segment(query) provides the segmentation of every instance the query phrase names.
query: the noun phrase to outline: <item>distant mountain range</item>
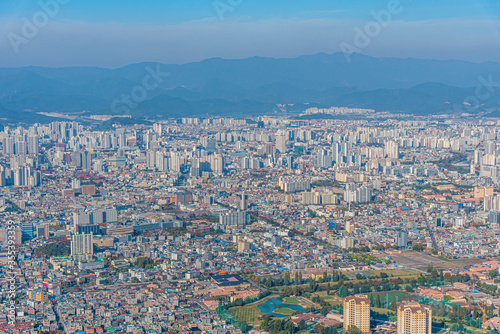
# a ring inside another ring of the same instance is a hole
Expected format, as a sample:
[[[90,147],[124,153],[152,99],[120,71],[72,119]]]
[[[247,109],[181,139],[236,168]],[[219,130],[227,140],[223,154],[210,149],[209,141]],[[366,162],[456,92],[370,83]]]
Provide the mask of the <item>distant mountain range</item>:
[[[347,63],[343,53],[303,56],[291,59],[254,58],[231,60],[216,58],[194,63],[179,65],[167,65],[155,63],[135,64],[116,69],[109,69],[85,67],[61,68],[28,67],[20,68],[0,68],[0,118],[12,122],[46,121],[52,118],[33,113],[48,112],[94,114],[130,114],[137,118],[151,119],[200,115],[223,115],[239,117],[265,114],[278,114],[292,110],[299,111],[311,106],[326,107],[332,106],[369,108],[377,110],[413,114],[439,114],[461,111],[470,113],[488,111],[498,114],[500,103],[500,77],[500,63],[489,62],[478,64],[464,61],[385,58],[378,58],[357,54],[351,55],[351,62]]]

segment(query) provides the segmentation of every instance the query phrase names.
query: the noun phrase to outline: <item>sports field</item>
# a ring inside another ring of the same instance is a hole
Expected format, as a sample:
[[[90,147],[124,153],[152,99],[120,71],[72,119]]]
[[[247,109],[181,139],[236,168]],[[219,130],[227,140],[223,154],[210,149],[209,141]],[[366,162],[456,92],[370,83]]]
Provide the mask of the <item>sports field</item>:
[[[258,310],[259,309],[255,306],[251,307],[242,307],[234,308],[230,310],[235,316],[238,321],[240,322],[244,322],[248,324],[252,324],[258,321],[258,317],[263,314]]]

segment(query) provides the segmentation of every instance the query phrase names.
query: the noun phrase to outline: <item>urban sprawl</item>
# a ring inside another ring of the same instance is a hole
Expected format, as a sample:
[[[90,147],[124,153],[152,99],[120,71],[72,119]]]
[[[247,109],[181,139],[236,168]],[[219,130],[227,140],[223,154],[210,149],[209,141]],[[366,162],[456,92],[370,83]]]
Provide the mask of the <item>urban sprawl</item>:
[[[0,134],[0,280],[1,286],[0,333],[348,333],[428,334],[435,333],[496,333],[500,328],[500,123],[493,119],[415,117],[374,119],[372,109],[310,109],[305,115],[325,113],[357,116],[340,119],[263,117],[248,119],[218,118],[187,118],[132,125],[116,124],[104,131],[95,122],[60,121],[29,126],[4,127]]]

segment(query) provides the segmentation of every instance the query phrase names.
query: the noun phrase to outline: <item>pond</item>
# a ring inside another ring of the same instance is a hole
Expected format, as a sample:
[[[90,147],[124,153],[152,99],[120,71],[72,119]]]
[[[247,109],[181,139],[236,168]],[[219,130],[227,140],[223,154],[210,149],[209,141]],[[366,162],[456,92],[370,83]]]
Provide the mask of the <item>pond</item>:
[[[263,304],[259,306],[258,307],[261,312],[265,314],[272,314],[272,316],[277,317],[286,317],[288,316],[282,314],[276,313],[274,313],[275,310],[279,308],[288,308],[294,311],[305,312],[307,311],[299,305],[289,304],[287,304],[283,302],[278,298],[272,298],[267,301]]]

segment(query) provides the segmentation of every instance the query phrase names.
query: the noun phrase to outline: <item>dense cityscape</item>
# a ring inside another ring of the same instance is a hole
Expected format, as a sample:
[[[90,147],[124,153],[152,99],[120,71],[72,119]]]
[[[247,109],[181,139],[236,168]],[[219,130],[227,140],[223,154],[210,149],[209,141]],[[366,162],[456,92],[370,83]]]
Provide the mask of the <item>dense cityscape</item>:
[[[409,334],[493,332],[500,328],[500,233],[499,146],[500,127],[494,118],[374,117],[374,110],[339,108],[324,110],[308,109],[305,115],[330,114],[357,115],[351,119],[293,118],[266,116],[251,118],[182,118],[128,125],[116,122],[108,129],[102,129],[93,122],[72,120],[22,126],[5,126],[0,134],[2,149],[0,157],[1,272],[2,296],[0,327],[2,333],[236,333],[388,333]]]

